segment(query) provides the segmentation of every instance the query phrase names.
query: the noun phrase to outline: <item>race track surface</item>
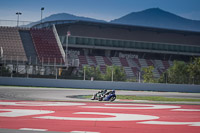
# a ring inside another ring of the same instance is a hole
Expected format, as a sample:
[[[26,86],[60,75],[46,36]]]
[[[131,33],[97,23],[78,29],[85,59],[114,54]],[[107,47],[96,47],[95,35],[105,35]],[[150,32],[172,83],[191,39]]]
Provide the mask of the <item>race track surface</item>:
[[[80,89],[74,89],[54,88],[48,88],[28,87],[14,87],[0,86],[0,100],[32,100],[51,101],[70,101],[68,100],[77,101],[81,101],[79,100],[86,101],[91,101],[88,99],[77,99],[73,98],[73,96],[82,95],[92,95],[98,91],[99,90]],[[200,93],[188,93],[168,92],[157,92],[137,91],[128,91],[116,90],[116,95],[126,95],[145,96],[162,96],[166,97],[183,98],[200,98]]]
[[[0,129],[12,129],[24,131],[38,131],[42,132],[51,131],[57,132],[84,133],[131,133],[135,132],[144,133],[170,133],[174,132],[179,133],[196,133],[200,131],[200,105],[171,105],[149,104],[136,104],[118,103],[76,102],[56,102],[22,101],[11,101],[4,100],[0,102]]]
[[[47,88],[37,88],[15,87],[0,87],[0,133],[67,133],[129,133],[137,132],[142,133],[174,133],[172,132],[181,133],[198,133],[200,130],[200,105],[167,104],[138,103],[100,102],[88,102],[91,100],[77,99],[71,98],[71,96],[78,95],[91,95],[98,90],[82,90]],[[199,94],[175,93],[143,92],[121,91],[117,91],[117,94],[134,95],[160,95],[170,97],[198,98]]]

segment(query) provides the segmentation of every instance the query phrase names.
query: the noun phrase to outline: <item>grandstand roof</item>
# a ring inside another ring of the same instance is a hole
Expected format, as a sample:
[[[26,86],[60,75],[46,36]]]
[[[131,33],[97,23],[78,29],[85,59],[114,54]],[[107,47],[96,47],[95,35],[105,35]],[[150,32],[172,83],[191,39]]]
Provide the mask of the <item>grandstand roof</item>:
[[[165,32],[171,33],[175,33],[187,35],[187,34],[200,35],[200,32],[195,31],[183,30],[169,29],[163,28],[151,27],[135,25],[130,25],[120,24],[105,22],[94,22],[90,21],[76,20],[59,20],[55,21],[48,21],[41,24],[42,23],[34,25],[33,28],[40,28],[49,27],[53,25],[53,24],[57,25],[58,24],[80,24],[97,26],[108,27],[119,28],[131,30],[134,29],[134,30],[137,29],[148,31],[152,31],[162,33],[162,32],[167,33]]]
[[[179,30],[165,29],[150,27],[138,26],[128,25],[116,24],[104,22],[96,22],[76,20],[64,20],[62,21],[55,21],[47,22],[34,26],[39,28],[46,27],[50,27],[55,24],[58,34],[62,39],[66,36],[68,31],[72,32],[71,33],[71,37],[75,37],[82,38],[78,40],[80,40],[86,38],[85,40],[87,40],[87,38],[96,39],[100,39],[104,41],[104,42],[109,42],[109,40],[114,40],[111,45],[110,45],[112,49],[118,48],[120,49],[124,48],[123,46],[127,45],[122,42],[127,41],[132,41],[137,44],[130,45],[132,46],[135,51],[135,45],[144,52],[145,52],[144,49],[147,49],[148,51],[152,51],[153,49],[160,49],[156,47],[162,47],[162,49],[164,49],[168,51],[176,51],[175,53],[177,54],[177,51],[189,51],[187,54],[194,54],[194,52],[199,55],[200,43],[200,32],[192,31],[183,31]],[[91,48],[93,44],[87,44],[81,46],[85,47],[91,45]],[[105,44],[98,44],[102,47],[107,48],[107,47],[102,46]],[[112,44],[116,42],[114,41],[120,41],[115,44]],[[158,50],[158,53],[162,51]],[[105,45],[108,46],[108,45],[107,43]],[[122,47],[118,46],[123,45]],[[84,44],[85,42],[81,43]]]

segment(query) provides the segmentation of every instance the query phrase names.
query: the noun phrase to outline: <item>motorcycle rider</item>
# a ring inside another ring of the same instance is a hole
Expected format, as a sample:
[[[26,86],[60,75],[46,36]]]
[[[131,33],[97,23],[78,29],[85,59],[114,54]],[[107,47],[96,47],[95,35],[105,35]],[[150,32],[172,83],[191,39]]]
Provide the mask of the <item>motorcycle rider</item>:
[[[107,93],[107,90],[106,89],[97,92],[97,93],[96,93],[92,96],[91,100],[95,100],[97,96],[97,98],[101,97],[101,96],[105,95]],[[97,100],[98,100],[98,99]]]

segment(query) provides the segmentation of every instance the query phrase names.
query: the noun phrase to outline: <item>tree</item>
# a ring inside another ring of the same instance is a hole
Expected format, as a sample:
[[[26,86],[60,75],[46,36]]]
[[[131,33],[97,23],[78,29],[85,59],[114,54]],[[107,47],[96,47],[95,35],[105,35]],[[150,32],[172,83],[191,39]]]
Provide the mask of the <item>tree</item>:
[[[168,71],[166,69],[162,74],[158,80],[158,83],[168,83]]]
[[[104,75],[103,74],[103,79],[107,81],[111,81],[112,79],[112,75],[113,67],[111,66],[106,66],[106,71]],[[114,72],[113,71],[113,73],[114,73]]]
[[[144,74],[143,73],[143,78],[145,83],[151,83],[155,82],[153,75],[154,66],[153,68],[153,66],[149,66],[149,67],[142,68],[142,70]]]
[[[200,57],[197,58],[193,58],[195,59],[190,62],[191,63],[186,63],[182,61],[174,61],[173,66],[172,66],[166,71],[163,74],[160,78],[159,81],[161,83],[166,83],[164,82],[168,81],[168,83],[185,84],[200,84]]]
[[[189,75],[187,69],[187,64],[185,62],[181,61],[174,61],[173,66],[169,68],[167,73],[168,77],[168,82],[170,83],[183,84],[188,83],[188,77]]]
[[[113,76],[113,80],[116,81],[125,81],[126,80],[126,76],[125,72],[122,67],[118,66],[107,66],[106,69],[106,73],[104,74],[104,78],[103,79],[107,81],[111,81],[112,80],[112,76]]]
[[[84,68],[83,68],[85,72],[86,79],[89,80],[91,79],[92,76],[95,80],[99,80],[102,79],[102,76],[99,66],[96,67],[84,66]]]
[[[200,58],[196,58],[188,64],[187,71],[189,74],[190,83],[196,84],[195,83],[199,84],[200,82]]]
[[[126,75],[124,70],[123,67],[118,66],[114,66],[114,73],[112,74],[114,74],[113,78],[114,76],[114,81],[125,81],[126,79]]]

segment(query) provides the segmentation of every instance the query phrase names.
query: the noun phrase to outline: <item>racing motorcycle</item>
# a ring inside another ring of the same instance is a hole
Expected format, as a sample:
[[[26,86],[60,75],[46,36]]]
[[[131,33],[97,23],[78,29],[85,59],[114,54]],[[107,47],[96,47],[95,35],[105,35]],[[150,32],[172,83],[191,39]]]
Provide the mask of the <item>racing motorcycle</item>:
[[[115,100],[116,98],[115,90],[111,90],[113,91],[110,91],[106,93],[105,94],[100,96],[99,99],[99,101],[110,101],[111,102]]]

